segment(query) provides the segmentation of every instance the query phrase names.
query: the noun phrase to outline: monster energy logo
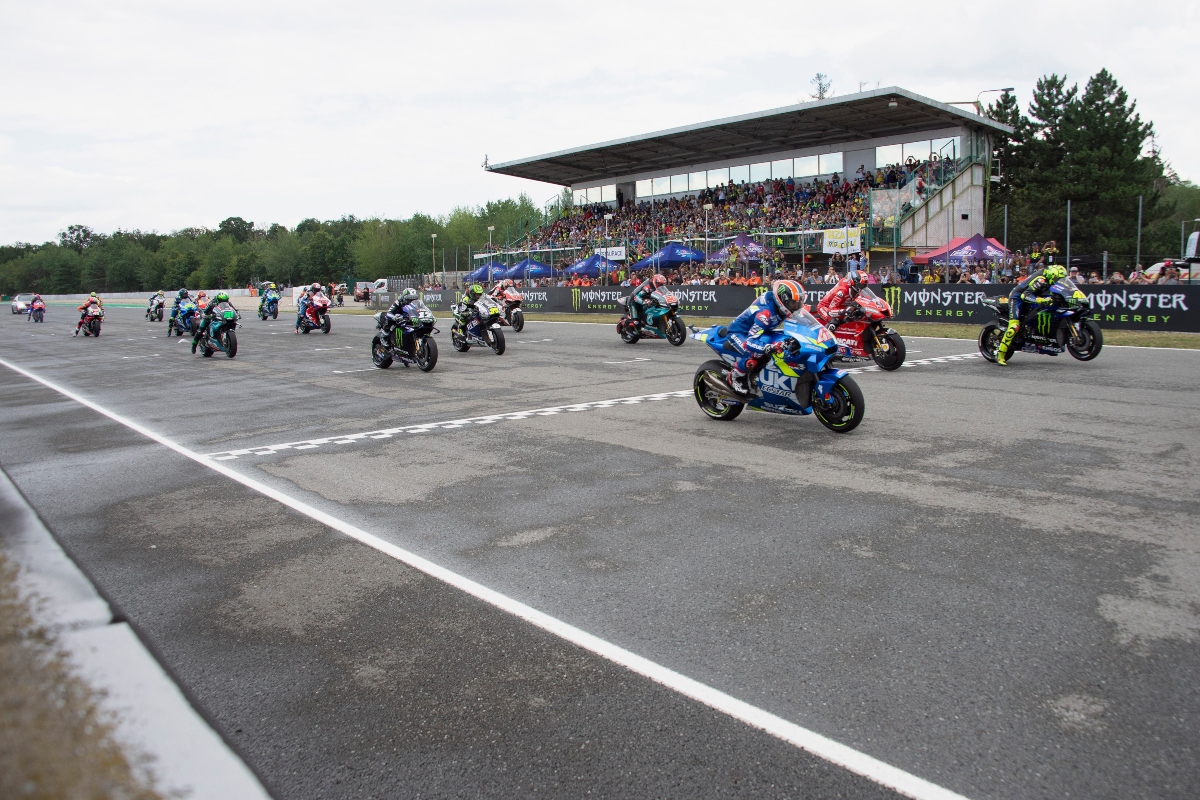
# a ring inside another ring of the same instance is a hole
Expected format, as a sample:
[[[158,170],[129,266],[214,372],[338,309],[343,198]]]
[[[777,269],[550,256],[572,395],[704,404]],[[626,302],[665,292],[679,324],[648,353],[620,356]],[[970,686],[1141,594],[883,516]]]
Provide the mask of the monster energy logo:
[[[1037,330],[1039,335],[1045,337],[1049,337],[1053,316],[1052,312],[1046,311],[1042,311],[1037,314]]]
[[[901,304],[902,294],[901,286],[886,286],[883,288],[884,298],[890,307],[894,315],[898,315]]]
[[[769,287],[765,286],[755,286],[755,295],[756,299],[762,296],[767,292]]]
[[[580,307],[582,292],[581,288],[572,288],[571,292],[572,304],[573,310],[578,311]]]

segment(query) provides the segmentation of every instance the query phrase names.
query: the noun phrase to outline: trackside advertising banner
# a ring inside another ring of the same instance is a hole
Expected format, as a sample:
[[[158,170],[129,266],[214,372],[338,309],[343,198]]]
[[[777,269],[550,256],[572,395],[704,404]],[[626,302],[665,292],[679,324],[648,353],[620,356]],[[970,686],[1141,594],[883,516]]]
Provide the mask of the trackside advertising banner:
[[[1111,328],[1187,332],[1200,332],[1200,286],[1152,286],[1120,287],[1104,286],[1080,286],[1094,309],[1093,319],[1103,327]],[[890,304],[897,320],[919,322],[950,322],[982,325],[994,318],[993,312],[982,303],[984,299],[1009,294],[1012,285],[902,284],[871,287]],[[626,286],[523,289],[523,307],[531,312],[619,314],[625,310],[624,302],[632,290]],[[714,286],[678,286],[665,289],[677,297],[682,316],[735,317],[765,291],[764,287]],[[457,299],[454,290],[424,291],[423,300],[434,311],[449,311]],[[807,302],[814,307],[831,287],[807,287]]]

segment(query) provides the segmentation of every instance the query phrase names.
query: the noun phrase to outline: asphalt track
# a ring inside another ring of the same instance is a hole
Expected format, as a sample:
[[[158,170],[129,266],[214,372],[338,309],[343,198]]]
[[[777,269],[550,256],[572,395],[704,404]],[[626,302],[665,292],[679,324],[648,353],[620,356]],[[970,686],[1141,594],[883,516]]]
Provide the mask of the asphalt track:
[[[0,314],[0,359],[169,439],[174,450],[10,368],[0,368],[0,462],[68,550],[146,640],[221,732],[279,797],[634,796],[895,797],[858,770],[846,770],[418,570],[246,485],[253,482],[416,556],[703,686],[912,775],[971,798],[1200,796],[1200,536],[1196,535],[1200,352],[1109,348],[1092,364],[1019,354],[1006,372],[975,358],[971,341],[911,339],[908,369],[857,374],[867,400],[867,421],[852,435],[832,435],[816,421],[748,413],[730,424],[707,421],[683,391],[708,349],[699,343],[622,345],[611,326],[529,323],[500,358],[487,351],[453,352],[444,333],[436,371],[369,368],[370,318],[337,315],[331,335],[293,336],[288,323],[245,320],[237,359],[195,357],[136,309],[110,309],[101,339],[72,339],[59,309],[44,326]]]

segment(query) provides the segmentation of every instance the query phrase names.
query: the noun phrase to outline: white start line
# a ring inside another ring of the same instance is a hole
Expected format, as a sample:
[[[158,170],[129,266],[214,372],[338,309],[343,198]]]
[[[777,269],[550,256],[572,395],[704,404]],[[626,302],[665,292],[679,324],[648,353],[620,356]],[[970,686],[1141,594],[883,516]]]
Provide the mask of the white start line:
[[[964,796],[895,767],[686,676],[556,618],[380,538],[195,451],[1,358],[0,365],[28,378],[205,467],[438,580],[598,656],[816,756],[916,800],[968,800]],[[685,393],[644,396],[660,399]]]

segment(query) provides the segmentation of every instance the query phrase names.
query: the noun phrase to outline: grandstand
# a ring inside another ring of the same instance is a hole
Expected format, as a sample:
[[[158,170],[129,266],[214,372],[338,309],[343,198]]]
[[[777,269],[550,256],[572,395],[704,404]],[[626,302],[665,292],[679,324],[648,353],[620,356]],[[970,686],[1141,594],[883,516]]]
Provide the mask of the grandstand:
[[[893,87],[701,123],[487,166],[488,171],[570,187],[575,209],[526,236],[520,250],[575,257],[599,246],[626,246],[634,255],[653,250],[667,240],[682,240],[711,252],[739,234],[751,234],[785,252],[821,247],[824,230],[861,227],[864,246],[921,253],[943,246],[951,239],[983,233],[993,135],[1012,131],[996,121]]]

